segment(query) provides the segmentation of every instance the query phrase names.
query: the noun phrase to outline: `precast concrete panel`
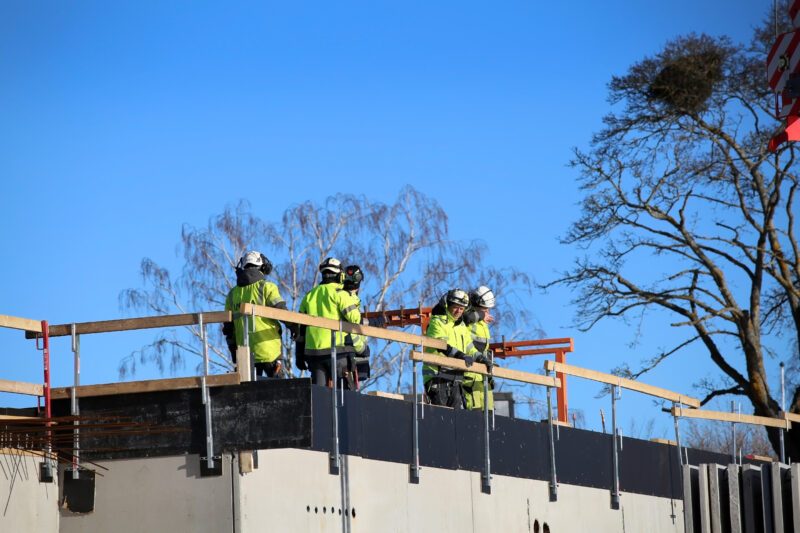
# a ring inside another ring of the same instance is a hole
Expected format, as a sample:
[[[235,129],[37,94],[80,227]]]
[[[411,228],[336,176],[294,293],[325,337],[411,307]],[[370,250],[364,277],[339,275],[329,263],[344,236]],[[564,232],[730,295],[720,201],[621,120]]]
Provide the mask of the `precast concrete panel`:
[[[26,452],[13,451],[9,453],[0,452],[0,518],[0,532],[22,532],[57,533],[59,525],[58,500],[59,488],[57,482],[39,483],[39,464],[42,458]]]
[[[550,502],[547,481],[494,475],[492,495],[480,491],[480,473],[427,467],[422,469],[419,484],[408,483],[408,465],[346,456],[342,458],[342,477],[328,474],[328,458],[325,452],[291,449],[259,450],[259,469],[239,477],[238,487],[242,521],[240,531],[247,533],[266,530],[302,532],[401,532],[462,533],[466,531],[533,531],[536,522],[542,532],[546,523],[551,533],[583,531],[604,532],[645,531],[649,533],[683,533],[680,501],[635,494],[624,494],[622,510],[610,509],[607,490],[561,484],[558,502]],[[342,520],[346,509],[348,518],[346,524]],[[349,501],[349,508],[339,503]]]
[[[76,514],[61,510],[60,533],[110,532],[119,533],[149,533],[158,532],[181,533],[215,533],[233,531],[233,513],[231,467],[231,455],[223,457],[222,465],[223,475],[213,477],[200,477],[200,458],[196,455],[114,460],[98,462],[109,469],[96,478],[95,511],[85,514]]]

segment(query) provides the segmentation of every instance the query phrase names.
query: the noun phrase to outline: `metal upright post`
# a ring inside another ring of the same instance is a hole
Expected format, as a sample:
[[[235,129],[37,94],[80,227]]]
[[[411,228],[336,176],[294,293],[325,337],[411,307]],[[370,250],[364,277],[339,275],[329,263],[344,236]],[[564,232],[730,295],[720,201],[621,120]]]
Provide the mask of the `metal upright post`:
[[[483,492],[487,494],[491,494],[491,475],[489,431],[489,376],[484,376],[483,382],[484,386],[483,410],[484,426],[484,470],[481,477],[482,483],[481,487]]]
[[[199,312],[198,319],[201,339],[203,344],[204,373],[201,379],[202,393],[202,402],[205,407],[206,437],[206,463],[209,470],[214,469],[214,464],[212,415],[210,394],[207,381],[209,374],[209,366],[208,343],[206,332],[206,326],[203,318],[203,314]]]
[[[78,419],[79,411],[79,405],[77,395],[77,389],[80,384],[80,338],[76,333],[76,326],[73,322],[71,325],[71,339],[72,349],[74,356],[74,381],[71,393],[71,414],[74,418],[73,445],[72,478],[79,479],[80,457],[80,428],[79,430],[80,420]]]
[[[331,329],[331,356],[330,361],[332,381],[331,393],[332,415],[332,449],[329,458],[329,473],[333,475],[339,475],[340,469],[338,426],[337,391],[337,353],[336,349],[337,331]]]
[[[552,387],[548,386],[547,389],[547,403],[548,415],[549,437],[550,473],[551,477],[549,485],[550,501],[557,501],[557,480],[555,454],[552,402]],[[545,372],[549,377],[552,373],[549,370]]]
[[[44,481],[53,482],[52,445],[52,433],[50,429],[52,424],[51,395],[50,358],[49,326],[47,321],[43,320],[41,323],[43,343],[43,361],[44,385],[43,389],[45,405],[45,416],[48,421],[47,424],[45,455],[44,460],[41,464],[40,478]]]
[[[737,456],[736,433],[736,424],[735,422],[731,424],[732,438],[732,453],[733,463],[737,465]],[[731,401],[731,412],[734,413],[736,412],[735,405],[735,401]]]
[[[782,361],[780,364],[781,394],[781,412],[785,412],[785,371],[784,364]],[[784,464],[786,463],[785,454],[785,435],[786,427],[781,428],[779,435],[780,439],[779,441],[780,447],[780,462]]]
[[[412,426],[412,463],[410,466],[409,479],[410,483],[417,484],[419,483],[419,419],[419,404],[417,367],[417,363],[415,360],[412,364],[413,407]]]
[[[612,452],[613,474],[613,484],[611,498],[612,508],[619,509],[620,505],[619,459],[618,456],[618,432],[616,414],[616,406],[618,386],[612,385],[611,393],[612,397]]]
[[[683,456],[681,450],[681,446],[679,424],[679,418],[677,415],[673,415],[674,421],[676,441],[676,447],[678,454],[679,463],[681,474],[682,476],[683,470]],[[673,412],[675,412],[675,409],[683,405],[673,402]]]

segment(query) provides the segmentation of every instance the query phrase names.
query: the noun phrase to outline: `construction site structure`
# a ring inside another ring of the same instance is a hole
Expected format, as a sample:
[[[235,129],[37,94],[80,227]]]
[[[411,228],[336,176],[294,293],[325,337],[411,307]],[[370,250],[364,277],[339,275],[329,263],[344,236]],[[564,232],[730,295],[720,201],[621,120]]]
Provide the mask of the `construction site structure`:
[[[687,532],[724,531],[800,531],[800,468],[778,463],[689,449],[681,445],[680,419],[701,418],[788,428],[798,415],[771,418],[701,410],[699,400],[680,393],[554,360],[545,360],[543,374],[472,364],[470,371],[545,388],[549,414],[543,423],[420,403],[418,368],[426,362],[457,370],[467,369],[461,360],[423,352],[422,347],[443,348],[443,342],[406,332],[353,324],[244,303],[239,312],[247,323],[257,316],[408,344],[414,370],[411,399],[350,391],[314,386],[307,378],[255,380],[247,341],[237,348],[237,372],[210,375],[206,327],[231,320],[229,312],[209,312],[50,326],[45,322],[0,315],[0,326],[23,330],[43,348],[43,384],[0,380],[0,391],[44,399],[44,407],[0,410],[0,500],[3,504],[0,531],[73,532],[99,531],[132,532],[378,531]],[[80,383],[80,337],[88,334],[191,325],[201,330],[205,371],[193,377],[87,385]],[[563,385],[558,373],[609,385],[612,418],[610,434],[573,428],[557,421],[550,397]],[[615,410],[622,388],[672,403],[676,442],[654,442],[621,436]],[[74,372],[71,387],[51,387],[49,338],[56,335],[71,335]]]

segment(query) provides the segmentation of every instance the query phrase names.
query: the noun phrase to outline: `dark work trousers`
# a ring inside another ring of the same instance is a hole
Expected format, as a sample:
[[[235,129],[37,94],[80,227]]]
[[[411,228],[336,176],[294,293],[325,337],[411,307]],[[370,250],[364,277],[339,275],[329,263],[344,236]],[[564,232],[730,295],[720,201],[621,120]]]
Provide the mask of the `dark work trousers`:
[[[460,376],[448,376],[447,378],[435,377],[431,378],[425,385],[426,394],[431,404],[451,407],[455,409],[462,409],[464,405],[462,394]]]
[[[328,381],[332,379],[330,365],[330,355],[326,356],[306,356],[313,384],[323,386],[328,386]],[[346,354],[337,354],[337,375],[340,379],[348,369],[348,358]]]
[[[265,376],[269,378],[275,378],[281,370],[282,366],[280,359],[270,363],[255,363],[256,376]]]

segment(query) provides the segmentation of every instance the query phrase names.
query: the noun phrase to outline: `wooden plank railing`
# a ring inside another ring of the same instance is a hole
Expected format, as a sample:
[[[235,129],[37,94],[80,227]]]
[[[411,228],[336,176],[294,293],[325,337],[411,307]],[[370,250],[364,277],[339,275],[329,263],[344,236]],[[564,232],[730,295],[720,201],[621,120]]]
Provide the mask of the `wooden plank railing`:
[[[693,407],[700,407],[700,402],[698,399],[682,394],[629,379],[610,374],[575,366],[547,360],[544,365],[546,370],[559,372],[570,375],[604,383],[639,392],[671,401],[684,404]]]
[[[410,360],[418,362],[427,363],[452,369],[463,371],[473,372],[484,375],[491,375],[497,378],[501,378],[525,383],[557,388],[561,386],[560,380],[556,377],[544,376],[537,374],[515,370],[508,369],[495,366],[490,374],[485,364],[475,363],[468,367],[463,360],[429,353],[413,352],[410,355]]]

